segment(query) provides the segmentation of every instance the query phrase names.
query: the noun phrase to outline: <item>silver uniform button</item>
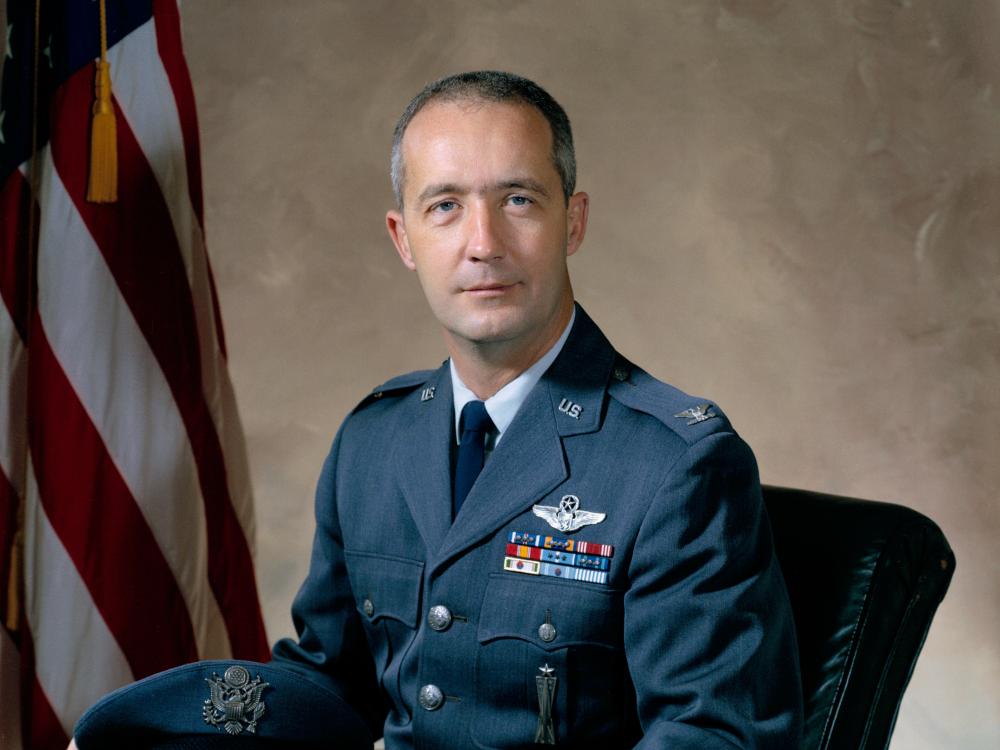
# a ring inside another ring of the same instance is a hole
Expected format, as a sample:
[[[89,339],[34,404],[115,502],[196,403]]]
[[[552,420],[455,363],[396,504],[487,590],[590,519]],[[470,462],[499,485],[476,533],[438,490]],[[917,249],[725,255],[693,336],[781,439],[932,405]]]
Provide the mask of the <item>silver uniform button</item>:
[[[374,613],[374,605],[371,599],[367,598],[363,601],[362,607],[364,614],[368,617],[372,617]]]
[[[444,695],[440,688],[433,684],[429,684],[420,688],[418,695],[418,701],[421,707],[428,711],[433,711],[441,707],[444,701]]]
[[[555,626],[549,622],[545,622],[539,627],[538,632],[539,638],[544,642],[549,643],[555,640],[557,633]]]
[[[443,605],[435,605],[429,611],[427,619],[430,628],[436,631],[444,631],[451,625],[453,617],[449,609]]]

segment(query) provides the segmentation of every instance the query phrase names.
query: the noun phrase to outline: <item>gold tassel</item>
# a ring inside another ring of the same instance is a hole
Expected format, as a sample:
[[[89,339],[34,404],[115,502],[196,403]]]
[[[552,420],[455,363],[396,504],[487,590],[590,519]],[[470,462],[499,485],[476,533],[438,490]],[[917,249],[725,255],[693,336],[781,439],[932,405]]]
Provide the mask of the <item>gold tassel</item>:
[[[100,18],[101,58],[96,62],[95,91],[95,99],[92,110],[90,166],[87,195],[87,200],[96,203],[112,203],[117,201],[117,176],[116,121],[111,96],[110,64],[106,60],[107,38],[107,26],[105,0],[100,0]]]
[[[96,99],[93,106],[93,112],[91,138],[90,171],[88,185],[87,200],[96,203],[112,203],[117,201],[117,172],[116,123],[114,110],[111,100],[110,66],[108,62],[96,62],[97,70],[95,89]]]

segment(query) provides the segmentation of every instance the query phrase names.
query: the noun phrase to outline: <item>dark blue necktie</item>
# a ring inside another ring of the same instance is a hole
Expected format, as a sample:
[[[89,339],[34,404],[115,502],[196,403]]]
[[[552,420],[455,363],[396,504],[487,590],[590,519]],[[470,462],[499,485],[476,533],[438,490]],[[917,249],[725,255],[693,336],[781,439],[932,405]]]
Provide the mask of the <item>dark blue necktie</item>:
[[[470,401],[463,408],[460,422],[462,429],[455,471],[453,499],[453,517],[457,517],[461,507],[484,465],[485,438],[489,431],[495,429],[482,401]]]

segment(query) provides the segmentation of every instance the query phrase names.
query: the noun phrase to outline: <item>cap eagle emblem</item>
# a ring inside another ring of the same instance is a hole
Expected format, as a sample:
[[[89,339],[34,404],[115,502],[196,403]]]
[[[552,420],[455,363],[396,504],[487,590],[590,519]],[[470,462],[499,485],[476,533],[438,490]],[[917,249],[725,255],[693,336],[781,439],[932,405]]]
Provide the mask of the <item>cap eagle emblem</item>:
[[[237,735],[245,731],[251,734],[256,732],[257,724],[266,709],[261,694],[271,683],[262,682],[259,675],[251,682],[249,673],[243,666],[233,665],[226,670],[222,679],[214,672],[211,679],[206,679],[210,689],[210,698],[204,701],[203,710],[203,718],[206,723],[225,730],[229,735]]]

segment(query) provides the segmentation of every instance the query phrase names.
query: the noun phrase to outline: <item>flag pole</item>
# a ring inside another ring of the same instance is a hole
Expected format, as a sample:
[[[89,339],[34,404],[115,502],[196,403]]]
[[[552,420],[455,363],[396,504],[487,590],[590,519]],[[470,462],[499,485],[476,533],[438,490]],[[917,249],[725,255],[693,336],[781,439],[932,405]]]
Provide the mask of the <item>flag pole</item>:
[[[26,388],[31,389],[31,368],[30,343],[33,318],[37,300],[36,277],[36,250],[37,234],[35,205],[38,201],[39,191],[38,142],[39,55],[41,0],[34,0],[34,39],[32,53],[31,151],[29,161],[29,199],[27,203],[27,216],[28,232],[26,254],[27,295],[26,300],[25,355]],[[5,625],[11,633],[18,633],[23,618],[21,612],[24,593],[23,567],[24,555],[25,510],[27,501],[28,483],[27,478],[29,461],[24,460],[20,468],[20,482],[21,492],[17,494],[16,526],[10,553],[9,577],[7,583],[7,616]],[[27,407],[24,411],[26,423],[25,436],[30,429],[30,420]],[[30,449],[27,443],[24,448],[27,455]]]

